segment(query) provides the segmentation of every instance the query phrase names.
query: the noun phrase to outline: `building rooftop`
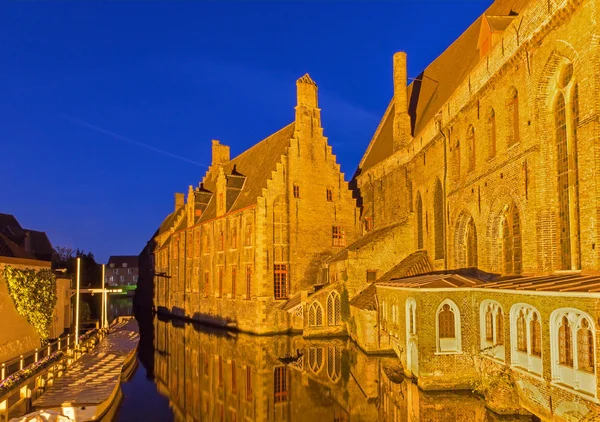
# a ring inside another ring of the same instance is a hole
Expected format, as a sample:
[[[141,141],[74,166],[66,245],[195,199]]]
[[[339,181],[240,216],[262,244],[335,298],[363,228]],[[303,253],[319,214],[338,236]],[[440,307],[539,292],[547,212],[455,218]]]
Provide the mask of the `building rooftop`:
[[[122,267],[125,263],[127,268],[139,268],[139,256],[135,255],[131,256],[110,256],[108,261],[108,265],[113,264],[117,267]]]

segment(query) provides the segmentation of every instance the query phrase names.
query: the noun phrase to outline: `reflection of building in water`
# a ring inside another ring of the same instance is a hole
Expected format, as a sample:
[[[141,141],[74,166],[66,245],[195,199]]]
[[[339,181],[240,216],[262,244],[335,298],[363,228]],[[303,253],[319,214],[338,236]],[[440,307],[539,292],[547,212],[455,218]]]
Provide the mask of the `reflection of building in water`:
[[[431,412],[439,414],[474,416],[469,421],[483,421],[485,417],[484,402],[469,394],[428,397],[401,376],[395,375],[393,383],[383,370],[393,364],[396,359],[368,356],[346,340],[307,340],[299,336],[262,337],[205,332],[189,324],[176,325],[155,320],[155,380],[161,393],[169,397],[177,420],[222,421],[372,421],[381,420],[404,421],[407,415]]]

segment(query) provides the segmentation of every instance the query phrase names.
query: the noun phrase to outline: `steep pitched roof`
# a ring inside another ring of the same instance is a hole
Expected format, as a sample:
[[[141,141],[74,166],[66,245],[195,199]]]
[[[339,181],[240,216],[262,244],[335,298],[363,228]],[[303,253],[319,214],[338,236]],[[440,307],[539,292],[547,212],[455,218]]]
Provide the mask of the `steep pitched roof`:
[[[433,265],[429,258],[426,250],[420,250],[411,254],[404,259],[397,265],[390,270],[379,279],[378,282],[386,282],[395,279],[423,274],[434,271]]]
[[[22,248],[17,244],[4,235],[0,233],[0,256],[4,256],[8,257],[30,259],[35,259],[35,257]]]
[[[375,230],[370,232],[342,250],[329,259],[329,262],[334,262],[343,260],[347,259],[348,255],[348,251],[356,251],[372,243],[377,242],[385,238],[392,230],[400,225],[406,223],[403,221],[398,223]]]
[[[223,170],[226,175],[236,174],[245,176],[245,181],[236,199],[227,211],[230,212],[245,208],[256,203],[256,199],[262,195],[262,189],[267,187],[267,182],[271,177],[272,171],[276,170],[276,164],[281,161],[281,156],[285,154],[295,130],[295,123],[291,123],[253,146],[228,162],[223,166]],[[207,173],[203,182],[204,188],[215,193],[218,174],[218,169],[214,168]],[[199,221],[206,221],[216,216],[216,200],[211,200]]]
[[[480,59],[478,48],[479,34],[483,14],[464,31],[464,33],[457,39],[419,75],[408,85],[408,96],[409,112],[411,119],[413,135],[417,135],[435,115],[452,94],[474,68]],[[392,122],[394,113],[392,100],[359,166],[358,175],[391,155],[393,151]],[[501,27],[506,22],[499,16],[507,16],[512,13],[520,13],[530,0],[496,0],[484,13],[484,15],[493,16],[492,20],[495,26]]]
[[[2,231],[7,227],[15,227],[19,229],[23,229],[22,228],[14,216],[10,214],[0,213],[0,232],[4,232]]]

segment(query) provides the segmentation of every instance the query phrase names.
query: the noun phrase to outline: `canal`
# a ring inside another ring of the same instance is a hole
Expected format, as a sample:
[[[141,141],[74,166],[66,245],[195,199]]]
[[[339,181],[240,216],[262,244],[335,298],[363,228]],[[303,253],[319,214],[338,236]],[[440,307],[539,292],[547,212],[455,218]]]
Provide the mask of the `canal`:
[[[280,421],[336,422],[359,421],[476,421],[518,420],[512,417],[501,417],[486,410],[484,401],[469,392],[422,392],[411,381],[403,377],[394,357],[368,356],[347,339],[305,339],[301,336],[256,336],[222,331],[175,320],[171,321],[150,317],[142,321],[139,317],[141,336],[138,358],[139,365],[132,379],[122,385],[124,396],[116,421]]]

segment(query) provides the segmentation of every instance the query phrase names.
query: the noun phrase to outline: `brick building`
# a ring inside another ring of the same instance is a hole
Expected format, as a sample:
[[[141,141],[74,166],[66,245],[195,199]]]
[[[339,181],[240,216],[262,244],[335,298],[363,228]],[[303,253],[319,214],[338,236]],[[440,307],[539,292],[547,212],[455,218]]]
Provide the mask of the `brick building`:
[[[139,278],[139,256],[110,256],[105,269],[105,282],[110,286],[136,286]]]
[[[294,121],[234,158],[230,158],[230,148],[216,140],[212,142],[212,162],[201,183],[195,188],[190,186],[187,196],[175,194],[175,210],[164,221],[154,239],[154,305],[160,310],[184,317],[213,322],[256,333],[282,332],[303,327],[302,311],[297,312],[302,296],[328,282],[323,271],[326,260],[357,238],[359,210],[323,133],[318,105],[317,86],[306,74],[297,81],[297,103]]]

